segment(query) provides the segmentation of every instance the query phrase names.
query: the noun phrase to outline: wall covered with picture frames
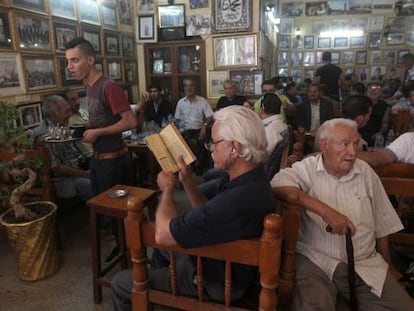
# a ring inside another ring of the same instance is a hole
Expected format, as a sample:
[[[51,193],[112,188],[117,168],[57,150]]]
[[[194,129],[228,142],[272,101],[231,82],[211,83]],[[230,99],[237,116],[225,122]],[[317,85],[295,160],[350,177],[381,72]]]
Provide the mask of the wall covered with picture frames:
[[[340,66],[346,74],[353,75],[355,80],[365,82],[378,81],[383,78],[403,78],[404,70],[399,61],[400,57],[411,50],[414,45],[414,4],[409,0],[396,1],[392,0],[344,0],[322,1],[303,1],[281,0],[279,4],[279,12],[281,19],[278,38],[278,56],[277,60],[278,74],[292,76],[295,81],[302,81],[306,78],[312,79],[316,69],[322,64],[321,57],[324,51],[332,51],[332,62]]]
[[[97,66],[102,72],[121,85],[131,98],[138,84],[138,66],[136,54],[135,29],[134,19],[135,13],[132,0],[107,0],[97,1],[67,0],[0,0],[0,99],[19,104],[39,101],[46,95],[55,94],[67,87],[83,91],[84,87],[81,82],[74,79],[66,69],[65,50],[65,44],[73,38],[79,36],[83,36],[93,44],[97,57]]]

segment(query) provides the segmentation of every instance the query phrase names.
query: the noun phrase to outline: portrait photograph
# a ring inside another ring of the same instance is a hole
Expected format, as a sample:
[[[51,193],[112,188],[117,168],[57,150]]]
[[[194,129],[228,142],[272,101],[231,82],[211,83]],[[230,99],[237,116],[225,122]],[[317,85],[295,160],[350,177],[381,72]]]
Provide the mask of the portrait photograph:
[[[2,52],[4,53],[0,53],[0,93],[4,96],[8,96],[20,94],[24,93],[24,77],[22,68],[20,55],[16,53],[6,53]]]
[[[380,47],[381,39],[381,32],[370,32],[368,35],[368,47],[373,48],[378,48]]]
[[[365,48],[366,46],[366,36],[352,36],[354,37],[350,37],[350,47],[353,48]]]
[[[384,66],[372,66],[371,69],[371,73],[370,80],[373,81],[377,81],[379,82],[383,80],[383,77],[386,73],[386,67]]]
[[[304,79],[309,79],[313,80],[314,76],[314,74],[315,70],[313,69],[305,69],[304,72]]]
[[[369,58],[369,63],[372,65],[377,65],[382,63],[382,55],[381,51],[377,50],[373,50],[375,51],[370,51]]]
[[[359,50],[361,51],[356,51],[355,59],[355,63],[358,64],[366,64],[367,62],[367,51],[365,50]]]
[[[55,44],[56,52],[60,52],[62,53],[66,50],[65,45],[71,40],[78,36],[78,32],[76,23],[71,24],[67,23],[63,23],[53,22],[53,27],[55,39]]]
[[[326,49],[331,47],[331,38],[329,37],[318,37],[318,48],[321,49]]]
[[[280,6],[281,16],[284,17],[297,17],[302,15],[303,11],[303,2],[287,2],[285,3],[281,3]]]
[[[315,63],[315,53],[312,51],[307,51],[303,52],[303,65],[306,66],[313,66]]]
[[[286,34],[291,35],[293,31],[294,27],[294,19],[292,18],[282,18],[280,22],[279,28],[280,30],[280,34]]]
[[[347,50],[342,52],[342,58],[341,62],[342,64],[347,65],[353,64],[354,60],[354,53],[353,51]]]
[[[96,53],[99,54],[101,53],[101,37],[100,33],[99,28],[94,28],[83,26],[82,25],[82,29],[81,33],[83,37],[91,43]]]
[[[365,67],[359,67],[357,71],[357,77],[358,81],[364,82],[368,81],[369,68]]]
[[[16,13],[17,30],[18,38],[18,44],[21,49],[42,50],[51,51],[50,34],[49,22],[48,19],[38,16],[34,15],[18,14]]]
[[[112,80],[118,80],[118,81],[122,80],[122,76],[121,63],[119,60],[109,60],[107,61],[108,69],[108,77]]]
[[[291,55],[291,66],[302,66],[303,63],[302,58],[302,53],[300,52],[292,52]]]
[[[125,83],[137,83],[138,81],[138,70],[137,63],[133,61],[125,61],[123,62],[124,66],[124,79]]]
[[[335,37],[334,40],[334,48],[347,48],[348,46],[348,37]]]
[[[289,61],[290,53],[288,52],[279,52],[278,55],[278,66],[281,67],[285,67],[289,66]]]
[[[396,51],[393,49],[383,50],[383,56],[384,64],[388,65],[395,64]]]
[[[279,38],[279,49],[290,49],[291,37],[290,35],[280,35]]]
[[[86,2],[86,1],[82,0],[78,0],[78,7],[82,7],[82,10],[79,10],[80,17],[80,21],[83,22],[92,24],[97,25],[101,25],[99,14],[98,4],[96,0],[90,0]]]
[[[117,9],[119,23],[123,25],[132,25],[132,20],[133,22],[132,15],[132,8],[131,1],[133,0],[119,0],[117,1],[117,5],[118,11]]]
[[[118,29],[118,24],[116,8],[114,7],[107,6],[103,5],[101,5],[102,21],[102,26],[106,28]]]
[[[136,4],[137,6],[137,11],[138,15],[140,15],[153,14],[155,11],[154,0],[137,0]]]
[[[308,35],[304,36],[304,49],[314,49],[314,36],[312,35]]]
[[[135,45],[134,34],[123,34],[121,35],[122,55],[124,57],[136,57],[135,52]]]
[[[56,88],[57,86],[56,75],[53,58],[45,56],[45,57],[36,56],[30,57],[26,56],[23,60],[24,67],[26,74],[26,84],[29,91],[52,88]]]
[[[77,20],[77,15],[76,13],[74,0],[48,0],[50,1],[50,5],[51,15],[61,17],[73,20]]]
[[[39,125],[43,118],[42,119],[41,103],[39,102],[40,103],[18,106],[18,107],[20,114],[20,124],[27,128],[31,128]]]
[[[119,37],[117,33],[113,32],[104,32],[104,38],[105,50],[105,54],[109,56],[119,56],[119,47],[120,49],[119,42]]]
[[[387,71],[387,74],[390,79],[401,79],[401,74],[402,72],[401,67],[397,66],[391,66],[393,67],[389,67]]]
[[[340,52],[336,51],[337,52],[331,52],[331,63],[334,64],[339,64],[340,56]]]
[[[290,74],[292,78],[293,82],[297,83],[301,81],[302,79],[302,70],[300,69],[292,69],[291,71],[290,69]]]

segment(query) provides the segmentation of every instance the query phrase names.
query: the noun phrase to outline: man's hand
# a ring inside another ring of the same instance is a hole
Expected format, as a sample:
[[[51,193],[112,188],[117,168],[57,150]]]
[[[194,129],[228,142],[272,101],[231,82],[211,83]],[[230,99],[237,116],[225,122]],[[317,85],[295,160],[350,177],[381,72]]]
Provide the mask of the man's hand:
[[[328,223],[327,231],[333,234],[336,234],[345,235],[347,232],[349,228],[351,232],[351,235],[355,235],[356,229],[354,225],[349,218],[342,214],[329,207],[327,207],[325,212],[322,216],[323,220]]]
[[[168,172],[162,171],[158,174],[157,179],[157,183],[161,191],[164,192],[167,190],[172,189],[174,189],[175,183],[175,177],[173,173],[172,172]]]
[[[99,133],[99,129],[87,129],[83,134],[81,141],[87,143],[92,143],[96,141],[96,140],[100,135]]]
[[[186,164],[184,161],[183,156],[179,156],[178,159],[178,166],[180,170],[179,173],[179,181],[183,183],[192,180],[191,171],[191,170],[190,166],[186,165]]]

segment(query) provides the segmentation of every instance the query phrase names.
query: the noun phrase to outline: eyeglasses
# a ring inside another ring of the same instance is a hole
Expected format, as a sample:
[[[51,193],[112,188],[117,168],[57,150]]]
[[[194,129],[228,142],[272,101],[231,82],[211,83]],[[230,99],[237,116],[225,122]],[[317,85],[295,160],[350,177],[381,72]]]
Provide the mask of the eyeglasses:
[[[221,140],[213,141],[212,141],[208,143],[204,143],[204,147],[208,150],[210,150],[211,146],[214,145],[218,144],[224,141],[224,139],[219,139]]]

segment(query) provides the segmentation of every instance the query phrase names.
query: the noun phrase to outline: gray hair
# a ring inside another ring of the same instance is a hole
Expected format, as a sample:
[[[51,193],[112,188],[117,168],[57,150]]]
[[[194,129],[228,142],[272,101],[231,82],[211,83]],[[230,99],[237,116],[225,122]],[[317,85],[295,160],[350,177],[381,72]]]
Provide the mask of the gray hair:
[[[223,81],[223,86],[227,85],[228,84],[235,87],[237,86],[237,82],[233,80],[229,79],[227,79]]]
[[[59,113],[59,107],[58,102],[63,100],[64,101],[66,100],[62,97],[58,95],[51,95],[47,97],[43,101],[42,105],[42,109],[43,115],[45,119],[49,119]]]
[[[319,140],[326,139],[332,139],[334,136],[334,129],[336,126],[341,125],[346,126],[355,130],[356,131],[358,131],[358,127],[356,122],[353,120],[341,118],[336,118],[325,121],[321,126],[320,126],[316,134],[317,137],[319,137]]]
[[[226,141],[238,141],[241,145],[240,157],[244,158],[247,162],[261,163],[267,160],[267,141],[263,124],[258,115],[252,110],[242,106],[236,105],[232,105],[219,110],[214,115],[215,123],[219,124],[219,135]]]

